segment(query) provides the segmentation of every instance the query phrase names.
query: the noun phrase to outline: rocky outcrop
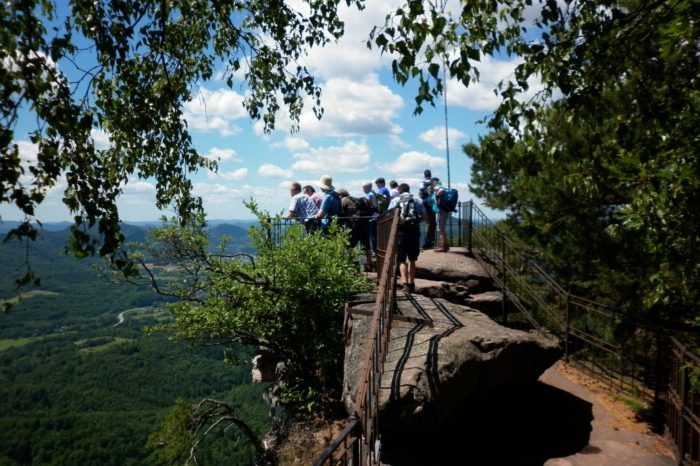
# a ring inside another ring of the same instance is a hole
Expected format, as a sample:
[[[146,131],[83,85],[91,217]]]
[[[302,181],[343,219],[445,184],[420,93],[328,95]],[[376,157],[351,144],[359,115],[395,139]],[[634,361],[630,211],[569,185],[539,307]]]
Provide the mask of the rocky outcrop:
[[[481,312],[440,299],[399,293],[397,318],[393,319],[388,353],[381,384],[380,401],[380,418],[383,430],[390,430],[394,435],[406,430],[416,432],[446,421],[463,404],[474,397],[505,386],[534,381],[561,356],[558,344],[538,335],[502,327]],[[355,384],[360,373],[371,319],[365,315],[373,306],[360,300],[349,304],[351,311],[346,324],[346,346],[344,399],[347,409],[352,412],[357,388]]]
[[[452,248],[449,253],[440,253],[430,250],[424,251],[420,254],[417,264],[416,278],[452,283],[463,287],[471,293],[479,293],[495,289],[492,279],[477,260],[469,256],[464,248]]]

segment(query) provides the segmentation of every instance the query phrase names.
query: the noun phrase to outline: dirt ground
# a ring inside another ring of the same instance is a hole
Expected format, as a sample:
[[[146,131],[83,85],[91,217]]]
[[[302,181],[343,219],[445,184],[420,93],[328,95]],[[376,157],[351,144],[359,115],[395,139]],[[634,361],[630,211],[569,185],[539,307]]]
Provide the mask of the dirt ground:
[[[590,424],[592,428],[587,446],[575,454],[560,458],[554,458],[547,461],[545,466],[671,466],[676,464],[673,457],[673,452],[664,437],[653,432],[651,426],[638,418],[629,406],[622,400],[622,396],[612,393],[609,387],[579,370],[562,362],[558,362],[540,378],[541,382],[565,391],[592,404],[593,419]]]
[[[292,426],[289,437],[276,450],[278,457],[280,466],[306,466],[311,465],[331,442],[335,438],[341,433],[347,420],[324,421],[316,419],[305,423],[298,423]]]

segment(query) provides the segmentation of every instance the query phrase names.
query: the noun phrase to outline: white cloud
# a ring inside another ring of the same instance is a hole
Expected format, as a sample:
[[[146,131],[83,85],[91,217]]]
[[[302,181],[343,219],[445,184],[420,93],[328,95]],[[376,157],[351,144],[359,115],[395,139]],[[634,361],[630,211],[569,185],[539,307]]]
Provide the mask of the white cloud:
[[[293,173],[278,166],[271,164],[262,164],[258,169],[258,175],[269,178],[292,178]]]
[[[370,32],[374,26],[380,26],[384,24],[386,15],[399,5],[399,1],[385,1],[378,2],[366,2],[364,9],[360,11],[354,6],[348,6],[343,2],[339,5],[338,12],[340,18],[345,24],[345,33],[339,40],[326,46],[312,49],[304,62],[312,73],[324,79],[343,78],[354,80],[360,80],[365,76],[376,71],[391,58],[387,53],[383,57],[376,48],[368,49],[366,43]],[[298,11],[307,11],[303,9],[299,6]]]
[[[340,78],[330,80],[325,83],[322,90],[322,103],[324,110],[323,118],[319,121],[313,113],[311,100],[307,99],[300,121],[300,134],[305,136],[336,137],[359,136],[384,134],[393,135],[402,133],[402,128],[393,122],[403,105],[403,99],[388,87],[381,84],[376,74],[370,74],[361,82]]]
[[[91,137],[93,141],[95,149],[100,150],[104,150],[109,149],[110,145],[111,145],[109,135],[105,130],[101,129],[97,129],[93,128],[91,131]]]
[[[300,117],[298,138],[325,137],[345,137],[379,135],[398,135],[404,130],[392,120],[399,118],[399,112],[404,103],[402,97],[395,93],[388,87],[380,83],[377,74],[369,74],[361,81],[354,81],[342,78],[332,79],[322,85],[322,104],[324,111],[321,120],[317,119],[313,111],[313,99],[308,97],[304,99],[304,107]],[[286,109],[282,109],[278,115],[276,128],[281,132],[289,132],[292,127],[292,122]],[[254,132],[264,140],[267,136],[262,132],[263,122],[256,122],[253,126]]]
[[[241,128],[231,122],[248,116],[243,104],[244,96],[224,87],[214,91],[202,89],[196,94],[192,100],[185,103],[183,117],[191,128],[204,132],[216,131],[222,136],[230,136],[241,132]]]
[[[18,140],[14,142],[18,148],[20,158],[23,163],[28,164],[35,165],[38,160],[38,145],[30,141],[24,140]]]
[[[410,147],[412,146],[403,140],[398,134],[393,134],[389,136],[389,138],[391,147],[395,149],[406,149]]]
[[[481,61],[471,63],[479,69],[480,77],[479,83],[471,83],[468,88],[454,79],[449,79],[447,94],[448,104],[467,108],[473,110],[484,110],[488,111],[495,110],[501,101],[501,97],[493,92],[501,80],[513,79],[515,69],[523,60],[519,56],[509,60],[497,60],[485,55]],[[528,99],[544,88],[542,84],[537,78],[528,79],[529,90],[520,97],[523,99]]]
[[[123,187],[123,195],[139,195],[143,193],[154,193],[156,189],[154,184],[143,180],[134,179],[130,179]],[[149,202],[154,202],[151,198]]]
[[[395,161],[388,163],[382,163],[378,164],[380,169],[394,175],[404,175],[421,173],[426,169],[436,169],[444,167],[447,164],[444,158],[432,156],[423,152],[411,151],[401,154]]]
[[[240,134],[242,130],[239,126],[231,123],[223,118],[219,117],[194,116],[185,114],[185,118],[188,124],[192,129],[207,133],[208,132],[214,131],[218,132],[220,136],[225,137]]]
[[[442,150],[446,149],[445,136],[445,131],[444,127],[436,126],[424,132],[419,135],[420,139],[438,149]],[[449,140],[451,147],[457,147],[458,141],[467,135],[455,128],[450,127],[448,128]]]
[[[203,156],[209,160],[220,161],[234,161],[239,162],[241,161],[237,156],[237,152],[233,149],[225,149],[214,147],[209,150],[209,152]]]
[[[286,137],[283,141],[272,144],[272,147],[278,148],[280,147],[285,148],[292,152],[297,151],[302,151],[308,149],[310,146],[308,142],[304,139],[299,137]]]
[[[240,168],[233,171],[225,172],[221,171],[217,172],[208,172],[208,179],[222,179],[232,181],[236,181],[244,179],[248,176],[248,168]]]
[[[202,198],[205,203],[212,204],[231,204],[235,199],[239,199],[242,202],[244,198],[244,194],[241,189],[221,184],[201,183],[194,183],[193,188],[193,193]]]
[[[312,148],[305,152],[295,153],[293,156],[296,161],[292,164],[292,169],[296,170],[309,172],[320,175],[326,173],[359,173],[365,171],[369,168],[370,156],[370,148],[364,143],[360,143],[349,141],[341,146],[320,147],[316,149]]]

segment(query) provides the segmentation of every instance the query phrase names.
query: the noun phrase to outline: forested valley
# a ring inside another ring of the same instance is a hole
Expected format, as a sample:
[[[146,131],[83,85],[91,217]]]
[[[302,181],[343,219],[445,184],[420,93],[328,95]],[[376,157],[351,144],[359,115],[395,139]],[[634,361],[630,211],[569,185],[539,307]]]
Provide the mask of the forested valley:
[[[0,465],[69,465],[122,465],[157,464],[159,445],[148,439],[180,398],[189,405],[209,396],[229,402],[260,436],[267,430],[267,415],[261,397],[264,387],[251,385],[249,368],[226,364],[222,347],[188,348],[185,343],[172,341],[167,335],[148,331],[149,326],[169,321],[171,317],[163,307],[167,300],[149,288],[108,283],[95,267],[100,261],[96,258],[79,260],[64,254],[67,229],[54,231],[47,224],[35,242],[21,243],[13,239],[0,245],[0,302],[11,305],[9,312],[0,314]],[[233,427],[206,440],[197,455],[200,464],[244,465],[253,463],[253,449]],[[212,238],[227,235],[233,248],[240,251],[250,251],[246,229],[224,224],[210,228]],[[41,286],[16,288],[14,279],[24,274],[27,265],[41,279]],[[128,241],[142,241],[146,235],[146,228],[125,226]],[[237,357],[249,357],[239,349]]]

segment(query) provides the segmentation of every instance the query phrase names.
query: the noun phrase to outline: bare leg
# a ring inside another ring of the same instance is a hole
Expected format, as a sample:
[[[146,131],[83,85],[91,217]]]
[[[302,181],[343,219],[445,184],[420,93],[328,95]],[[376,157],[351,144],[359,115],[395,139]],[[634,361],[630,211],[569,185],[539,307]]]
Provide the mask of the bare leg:
[[[446,232],[442,231],[440,233],[440,238],[442,249],[445,251],[447,251],[449,244],[448,246],[448,242]]]
[[[415,282],[416,270],[416,265],[415,261],[409,259],[408,262],[407,270],[407,274],[408,278],[407,283],[413,284]]]
[[[409,278],[409,271],[406,263],[402,262],[401,264],[400,262],[400,273],[402,280],[403,284],[407,284],[410,283]]]

